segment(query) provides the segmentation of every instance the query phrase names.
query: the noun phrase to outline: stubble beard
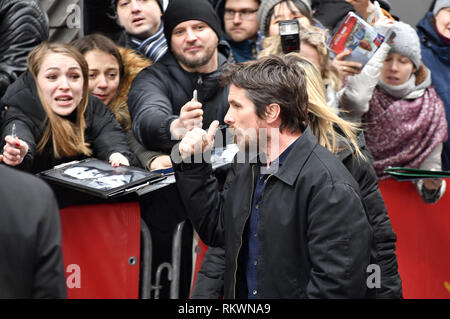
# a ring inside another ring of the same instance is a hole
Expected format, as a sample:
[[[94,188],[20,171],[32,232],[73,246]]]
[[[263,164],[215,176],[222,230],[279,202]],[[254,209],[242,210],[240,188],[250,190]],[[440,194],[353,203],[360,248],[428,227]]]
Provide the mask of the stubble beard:
[[[176,58],[179,62],[185,66],[190,69],[196,69],[201,67],[207,64],[213,58],[216,48],[217,47],[212,47],[208,49],[207,49],[203,55],[199,57],[195,57],[191,58],[187,55],[182,54],[184,53],[173,52]]]

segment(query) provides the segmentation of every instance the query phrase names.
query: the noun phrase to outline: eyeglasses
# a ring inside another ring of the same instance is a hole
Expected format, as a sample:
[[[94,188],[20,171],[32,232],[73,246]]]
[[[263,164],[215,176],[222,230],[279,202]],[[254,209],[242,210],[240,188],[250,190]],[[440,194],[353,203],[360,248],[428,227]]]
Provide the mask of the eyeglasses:
[[[225,9],[224,14],[224,18],[228,20],[233,19],[237,13],[241,18],[243,20],[248,20],[252,19],[254,14],[259,10],[257,9],[252,10],[246,9],[238,11],[237,11],[230,9]]]

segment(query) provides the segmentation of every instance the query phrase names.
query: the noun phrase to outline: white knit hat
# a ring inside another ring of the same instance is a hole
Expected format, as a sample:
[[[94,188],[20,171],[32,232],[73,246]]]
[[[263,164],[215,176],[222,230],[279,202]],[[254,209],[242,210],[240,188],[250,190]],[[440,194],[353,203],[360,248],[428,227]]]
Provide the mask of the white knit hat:
[[[421,50],[420,41],[418,36],[414,28],[408,24],[401,22],[394,22],[391,29],[394,31],[396,35],[391,46],[390,53],[397,53],[407,57],[412,61],[417,70],[419,69],[421,62]]]
[[[450,7],[450,0],[437,0],[434,6],[433,13],[434,16],[436,16],[441,9],[448,7]]]
[[[267,26],[270,20],[270,16],[269,18],[268,15],[271,9],[281,2],[285,1],[287,0],[262,0],[258,10],[258,17],[259,29],[262,34],[266,36],[265,32],[268,27],[269,26]],[[309,11],[311,12],[311,1],[309,0],[298,0],[302,2],[303,2]]]

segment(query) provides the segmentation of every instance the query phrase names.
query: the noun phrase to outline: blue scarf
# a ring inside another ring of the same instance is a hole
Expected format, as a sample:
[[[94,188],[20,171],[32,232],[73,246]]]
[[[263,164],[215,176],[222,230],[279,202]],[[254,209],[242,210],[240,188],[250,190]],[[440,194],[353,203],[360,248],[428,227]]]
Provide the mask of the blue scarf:
[[[160,27],[156,33],[150,37],[142,41],[135,37],[131,36],[131,42],[136,46],[136,50],[147,57],[155,63],[162,57],[164,56],[168,49],[167,43],[164,34],[164,29],[162,21]]]

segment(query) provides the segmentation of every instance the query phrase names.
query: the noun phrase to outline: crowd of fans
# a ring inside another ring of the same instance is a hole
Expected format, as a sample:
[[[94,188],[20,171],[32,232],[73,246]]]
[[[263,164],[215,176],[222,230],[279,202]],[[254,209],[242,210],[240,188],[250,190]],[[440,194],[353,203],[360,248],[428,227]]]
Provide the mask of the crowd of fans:
[[[61,163],[92,156],[110,162],[113,166],[130,165],[152,170],[172,168],[171,151],[195,127],[207,130],[215,120],[224,125],[229,106],[229,85],[222,86],[219,79],[229,65],[284,54],[280,30],[280,21],[297,20],[299,28],[298,64],[307,76],[309,126],[319,143],[339,158],[358,183],[375,239],[374,250],[382,270],[383,282],[375,297],[400,298],[402,294],[395,253],[395,237],[378,186],[378,180],[389,177],[384,171],[387,167],[407,167],[431,170],[450,170],[450,143],[448,137],[450,109],[450,0],[436,0],[416,28],[394,18],[388,1],[350,0],[335,1],[293,0],[179,0],[113,0],[108,3],[121,30],[119,37],[93,32],[69,43],[48,43],[48,18],[34,1],[0,0],[1,33],[0,68],[1,143],[2,149],[0,173],[4,181],[15,173],[6,166],[36,174]],[[0,297],[66,297],[58,282],[53,288],[39,283],[53,272],[61,274],[62,263],[53,260],[60,257],[60,227],[54,217],[54,209],[40,210],[37,205],[50,205],[43,199],[48,192],[41,182],[34,180],[32,185],[42,188],[42,198],[36,201],[36,211],[41,212],[45,230],[56,235],[48,248],[38,246],[37,259],[29,262],[42,270],[31,269],[36,277],[13,275],[29,279],[28,283],[13,284],[7,277],[13,269],[27,270],[16,265],[5,265],[5,260],[20,260],[6,255],[10,250],[0,248]],[[148,194],[141,199],[141,213],[154,238],[153,272],[160,263],[171,260],[170,243],[174,227],[187,216],[176,186],[172,185],[160,191]],[[349,59],[350,51],[335,54],[329,47],[329,40],[351,10],[373,26],[376,31],[387,39],[365,65]],[[219,298],[224,297],[225,247],[209,248],[192,295],[201,298]],[[443,178],[416,180],[417,193],[428,203],[436,203],[445,194],[446,183]],[[192,227],[185,227],[180,297],[190,295]],[[22,222],[14,222],[18,236],[24,232],[22,240],[41,241],[26,234],[35,225],[13,211],[26,208],[22,205],[0,214],[3,220],[22,218]],[[7,233],[0,226],[0,244],[5,247]],[[37,178],[17,174],[17,183]],[[0,198],[9,198],[7,190],[2,188]],[[39,229],[34,229],[35,236],[48,236]],[[162,297],[169,297],[167,289],[162,291]]]

